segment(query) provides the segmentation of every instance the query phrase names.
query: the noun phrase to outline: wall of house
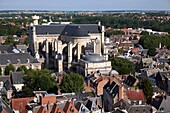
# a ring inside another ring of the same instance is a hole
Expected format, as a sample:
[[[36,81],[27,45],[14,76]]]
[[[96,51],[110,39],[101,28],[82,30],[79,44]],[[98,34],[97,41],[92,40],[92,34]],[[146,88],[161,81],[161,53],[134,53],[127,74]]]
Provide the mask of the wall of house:
[[[78,73],[83,75],[86,76],[88,75],[86,74],[92,74],[90,73],[95,72],[99,70],[104,71],[111,71],[112,67],[111,66],[111,62],[109,61],[99,62],[93,63],[95,62],[91,63],[93,62],[89,63],[91,62],[86,62],[82,60],[80,60],[79,64],[81,65],[77,66],[77,71]]]
[[[41,97],[40,104],[41,102],[41,105],[49,104],[56,103],[56,96],[44,96],[46,97]]]
[[[36,69],[41,69],[41,63],[28,63],[24,64],[12,64],[15,68],[15,70],[19,67],[23,65],[27,67],[28,70],[29,68]],[[0,66],[2,70],[2,76],[4,74],[5,68],[8,64],[4,65],[0,65]]]
[[[97,94],[98,96],[103,95],[103,88],[108,81],[108,79],[106,79],[102,80],[102,81],[98,83],[97,88]]]
[[[22,90],[22,86],[23,88],[24,84],[14,84],[15,87],[17,91],[18,91]]]

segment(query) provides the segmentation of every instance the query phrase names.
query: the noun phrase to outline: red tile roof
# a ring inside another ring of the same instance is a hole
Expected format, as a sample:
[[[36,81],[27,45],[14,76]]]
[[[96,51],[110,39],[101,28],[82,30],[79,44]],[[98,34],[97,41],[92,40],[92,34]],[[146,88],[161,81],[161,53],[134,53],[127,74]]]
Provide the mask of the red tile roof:
[[[38,111],[37,113],[47,113],[47,110],[42,106],[41,106]]]
[[[78,113],[78,111],[75,107],[73,103],[74,102],[71,102],[67,101],[64,107],[63,111],[66,113],[70,113],[75,112],[73,113]]]
[[[143,100],[141,101],[146,101],[145,96],[143,92],[143,90],[136,90],[130,89],[132,90],[127,90],[126,94],[128,98],[132,101]]]
[[[29,98],[21,98],[11,99],[12,108],[15,110],[20,110],[23,112],[21,113],[26,113],[26,109],[25,108],[28,102],[28,101],[33,100],[33,97]]]
[[[61,112],[59,113],[64,113],[62,109],[60,109],[60,107],[55,103],[53,106],[51,113],[56,113]]]

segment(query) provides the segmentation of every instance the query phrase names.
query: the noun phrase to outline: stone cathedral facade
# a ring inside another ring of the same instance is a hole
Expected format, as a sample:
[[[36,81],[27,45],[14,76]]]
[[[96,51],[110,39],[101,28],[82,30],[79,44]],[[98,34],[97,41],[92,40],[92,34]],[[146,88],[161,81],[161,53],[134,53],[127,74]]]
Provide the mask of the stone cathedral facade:
[[[100,55],[103,59],[103,61],[108,60],[108,54],[107,56],[108,49],[105,48],[104,43],[104,34],[105,30],[103,25],[102,27],[99,22],[99,24],[59,24],[51,23],[47,25],[38,25],[38,21],[39,17],[37,16],[33,16],[33,24],[30,24],[29,31],[29,49],[31,54],[38,59],[40,59],[44,58],[45,60],[45,67],[48,68],[55,69],[59,72],[64,71],[68,71],[72,70],[73,71],[77,71],[80,59],[81,59],[86,55],[90,53],[94,53]]]

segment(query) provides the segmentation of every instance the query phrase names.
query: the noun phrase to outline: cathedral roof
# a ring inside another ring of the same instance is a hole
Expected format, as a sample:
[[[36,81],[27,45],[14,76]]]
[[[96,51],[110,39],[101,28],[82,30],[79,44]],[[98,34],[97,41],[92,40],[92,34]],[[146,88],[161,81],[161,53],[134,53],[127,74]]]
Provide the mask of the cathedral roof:
[[[69,36],[81,36],[79,37],[89,36],[89,33],[101,33],[101,26],[100,26],[96,24],[73,24],[65,25],[57,24],[55,25],[38,25],[34,26],[36,27],[36,34],[39,35],[54,34],[64,35]]]
[[[101,33],[101,26],[99,26],[96,24],[69,24],[71,25],[67,25],[62,33],[62,35],[71,36],[89,36],[89,33]]]
[[[53,34],[61,34],[65,27],[65,25],[37,25],[35,26],[36,30],[36,34],[39,35]]]
[[[105,60],[99,55],[94,53],[90,53],[90,54],[84,56],[83,60],[91,62],[100,62]]]

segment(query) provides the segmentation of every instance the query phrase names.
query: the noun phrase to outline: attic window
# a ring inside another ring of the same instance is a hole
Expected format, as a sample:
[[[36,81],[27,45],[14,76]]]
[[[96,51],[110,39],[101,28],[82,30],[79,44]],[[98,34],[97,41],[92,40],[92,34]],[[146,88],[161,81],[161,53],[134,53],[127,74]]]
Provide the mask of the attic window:
[[[21,63],[20,59],[17,59],[17,63]]]
[[[7,63],[11,63],[11,61],[9,60],[7,60]]]
[[[28,62],[26,63],[30,63],[30,60],[29,59],[25,60]]]

